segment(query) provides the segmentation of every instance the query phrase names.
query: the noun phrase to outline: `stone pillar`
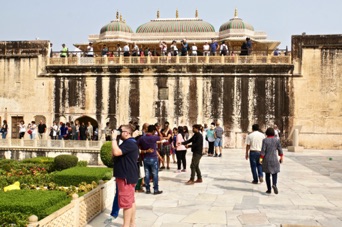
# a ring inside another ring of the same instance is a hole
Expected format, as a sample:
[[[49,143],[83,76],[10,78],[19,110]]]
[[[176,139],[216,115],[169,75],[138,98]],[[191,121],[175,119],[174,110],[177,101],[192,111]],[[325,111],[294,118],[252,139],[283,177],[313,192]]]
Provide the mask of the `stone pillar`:
[[[205,56],[205,63],[208,64],[209,62],[209,54]]]
[[[293,146],[289,146],[288,149],[288,151],[295,152],[301,152],[305,149],[303,147],[299,146],[299,131],[298,129],[294,129],[293,134]]]
[[[147,64],[151,64],[151,56],[149,54],[147,57]]]
[[[234,63],[237,64],[238,64],[239,60],[239,55],[236,54],[234,57]]]
[[[222,53],[221,58],[221,64],[224,64],[224,59],[225,57]]]
[[[28,223],[27,227],[37,227],[38,225],[38,217],[35,215],[31,215],[28,219]]]
[[[71,202],[74,206],[73,205],[74,209],[74,226],[79,226],[80,214],[80,208],[79,201],[78,197],[79,199],[78,193],[77,195],[76,193],[72,195],[72,200]]]
[[[179,64],[179,55],[176,55],[176,64]]]

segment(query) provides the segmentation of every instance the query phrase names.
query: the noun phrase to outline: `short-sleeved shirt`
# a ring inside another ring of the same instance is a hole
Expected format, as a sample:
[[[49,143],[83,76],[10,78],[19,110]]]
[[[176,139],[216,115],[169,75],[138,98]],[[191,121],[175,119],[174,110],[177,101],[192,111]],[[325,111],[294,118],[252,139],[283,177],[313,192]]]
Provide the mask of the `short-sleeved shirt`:
[[[160,137],[158,136],[146,134],[147,135],[142,136],[139,138],[137,143],[141,150],[147,150],[151,148],[154,150],[153,153],[145,153],[144,156],[146,158],[158,158],[157,151],[157,141],[160,141]]]
[[[119,146],[123,154],[114,158],[114,177],[119,178],[126,179],[127,183],[130,184],[136,184],[139,178],[139,174],[138,169],[137,162],[139,154],[139,148],[138,148],[136,140],[134,138],[130,138],[126,140]]]
[[[46,128],[46,125],[44,124],[39,124],[38,127],[38,132],[40,133],[44,133]]]
[[[254,131],[248,135],[246,139],[246,144],[249,145],[250,145],[250,150],[253,151],[261,151],[262,146],[262,142],[265,137],[266,136],[262,133],[258,131]]]
[[[223,134],[223,128],[219,126],[217,126],[214,130],[215,134],[216,132],[216,137],[218,138],[222,138]]]
[[[165,129],[162,129],[162,133],[163,137],[169,137],[167,136],[171,135],[170,139],[162,144],[165,145],[163,146],[170,145],[171,144],[172,138],[172,133],[171,129],[168,129],[168,131],[165,131]]]
[[[216,42],[214,42],[210,44],[210,51],[212,52],[216,52],[218,45],[218,43]]]

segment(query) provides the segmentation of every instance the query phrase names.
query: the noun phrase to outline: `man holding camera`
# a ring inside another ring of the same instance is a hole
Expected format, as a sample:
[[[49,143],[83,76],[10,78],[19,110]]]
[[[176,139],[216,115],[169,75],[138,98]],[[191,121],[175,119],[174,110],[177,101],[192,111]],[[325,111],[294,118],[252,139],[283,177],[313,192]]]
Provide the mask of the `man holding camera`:
[[[133,130],[131,125],[121,125],[121,131],[113,130],[112,133],[112,153],[115,157],[114,162],[114,175],[118,187],[119,195],[119,207],[123,208],[123,212],[124,220],[123,227],[135,226],[135,218],[136,208],[134,195],[135,191],[135,186],[138,181],[139,177],[137,162],[139,154],[139,149],[137,145],[136,141],[132,136]],[[118,134],[123,142],[119,147],[118,145],[117,138]]]

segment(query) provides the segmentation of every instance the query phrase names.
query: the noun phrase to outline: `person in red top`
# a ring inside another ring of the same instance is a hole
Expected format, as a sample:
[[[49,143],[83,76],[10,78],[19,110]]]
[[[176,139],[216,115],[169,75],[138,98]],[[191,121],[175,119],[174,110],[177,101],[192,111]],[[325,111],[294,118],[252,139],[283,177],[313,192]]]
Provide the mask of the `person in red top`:
[[[267,138],[263,139],[259,162],[262,164],[263,173],[264,171],[266,174],[266,179],[267,189],[266,193],[270,194],[271,192],[271,184],[270,177],[272,173],[272,187],[274,191],[275,194],[278,194],[277,181],[277,175],[279,171],[280,173],[280,165],[283,161],[283,152],[281,146],[280,141],[274,137],[275,133],[273,128],[269,128],[266,130],[266,134]],[[278,154],[280,157],[279,161],[278,159]]]

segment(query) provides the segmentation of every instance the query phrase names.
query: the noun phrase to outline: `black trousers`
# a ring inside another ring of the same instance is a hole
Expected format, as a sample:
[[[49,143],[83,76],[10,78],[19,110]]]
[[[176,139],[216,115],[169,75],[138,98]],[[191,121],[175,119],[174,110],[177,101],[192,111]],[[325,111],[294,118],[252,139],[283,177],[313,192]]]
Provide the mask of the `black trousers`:
[[[269,173],[264,173],[266,174],[266,178],[267,190],[270,191],[271,191],[271,182],[270,177],[272,174],[272,185],[278,186],[277,185],[277,173],[273,174]]]
[[[181,168],[182,163],[183,165],[183,169],[186,169],[186,150],[179,150],[181,151],[176,151],[177,163],[178,170],[182,169]]]
[[[214,154],[214,141],[212,142],[208,142],[209,144],[208,154]]]

